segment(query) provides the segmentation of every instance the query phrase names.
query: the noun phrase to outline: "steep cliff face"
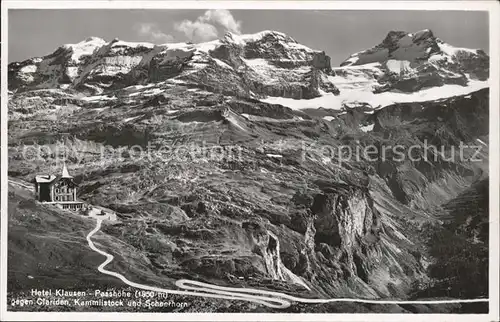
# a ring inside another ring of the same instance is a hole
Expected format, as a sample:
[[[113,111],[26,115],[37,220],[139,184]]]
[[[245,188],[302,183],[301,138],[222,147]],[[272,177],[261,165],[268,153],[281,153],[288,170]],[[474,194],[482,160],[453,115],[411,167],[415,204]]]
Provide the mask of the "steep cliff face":
[[[311,210],[316,217],[314,224],[316,232],[315,235],[315,243],[323,243],[332,247],[335,251],[332,256],[337,260],[344,256],[347,264],[351,269],[355,270],[353,257],[355,250],[360,248],[361,243],[374,243],[378,238],[378,234],[380,229],[376,212],[372,207],[373,203],[367,194],[360,191],[347,187],[336,187],[336,189],[326,189],[323,194],[316,195]]]
[[[314,248],[312,253],[316,261],[324,260],[329,261],[331,265],[338,266],[337,279],[346,278],[352,276],[357,277],[361,281],[368,282],[368,270],[364,266],[363,261],[370,251],[380,240],[379,235],[381,228],[377,210],[373,207],[373,203],[368,193],[354,187],[339,185],[338,186],[325,188],[322,193],[315,196],[311,208],[311,212],[314,217],[313,224],[309,229],[309,238],[314,238]]]
[[[273,280],[283,281],[287,283],[295,284],[304,289],[311,290],[311,289],[303,279],[295,274],[284,265],[281,258],[280,245],[279,239],[275,234],[268,230],[267,230],[257,223],[253,222],[249,223],[248,222],[243,224],[243,228],[245,228],[250,237],[253,248],[253,252],[261,256],[265,266],[267,275]]]
[[[329,296],[336,294],[374,298],[381,296],[403,296],[410,287],[412,282],[422,274],[423,268],[422,263],[412,255],[415,245],[404,236],[391,219],[381,214],[378,209],[385,209],[380,205],[376,205],[366,187],[330,183],[322,188],[322,192],[317,194],[312,198],[310,208],[303,222],[305,227],[304,236],[304,244],[297,263],[291,268],[293,272],[307,280],[316,291]],[[394,205],[401,210],[405,211],[403,205]]]

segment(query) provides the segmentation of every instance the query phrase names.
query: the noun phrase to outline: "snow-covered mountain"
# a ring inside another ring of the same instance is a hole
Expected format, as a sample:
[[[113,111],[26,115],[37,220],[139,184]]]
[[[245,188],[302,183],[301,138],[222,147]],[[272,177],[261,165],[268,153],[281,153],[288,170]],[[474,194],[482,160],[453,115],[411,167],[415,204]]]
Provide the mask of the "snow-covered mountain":
[[[454,47],[435,37],[431,30],[427,29],[412,33],[401,31],[391,31],[381,43],[374,47],[351,55],[341,66],[356,66],[370,64],[375,64],[385,72],[385,79],[378,82],[384,85],[378,91],[395,89],[409,92],[426,87],[441,86],[445,84],[456,84],[465,86],[472,80],[484,81],[488,79],[489,67],[489,57],[484,51],[480,50]]]
[[[241,95],[270,95],[299,98],[307,98],[318,96],[318,82],[324,90],[335,92],[335,88],[330,84],[322,85],[323,78],[311,70],[316,67],[327,72],[330,68],[327,56],[297,43],[290,37],[278,32],[266,31],[251,35],[234,35],[230,33],[220,40],[197,44],[186,43],[168,44],[157,46],[147,43],[132,43],[115,39],[109,42],[93,37],[76,44],[64,45],[51,54],[43,57],[30,59],[20,63],[9,64],[10,89],[25,90],[59,87],[65,89],[69,88],[90,93],[101,93],[107,90],[116,90],[133,84],[157,82],[171,79],[196,81],[212,87],[221,83],[219,79],[213,80],[207,73],[225,78],[232,91]]]
[[[436,38],[429,29],[413,33],[391,31],[382,43],[372,48],[352,55],[338,68],[332,68],[329,57],[323,52],[306,47],[285,34],[274,31],[266,31],[249,35],[239,35],[228,33],[221,39],[200,44],[180,43],[159,45],[127,42],[116,39],[109,42],[99,38],[91,37],[79,43],[61,46],[52,54],[9,65],[9,89],[20,92],[35,89],[59,88],[89,95],[117,92],[128,86],[143,85],[158,87],[165,83],[186,83],[192,86],[242,97],[254,98],[285,105],[294,109],[314,108],[341,109],[354,103],[368,103],[374,107],[384,106],[395,102],[435,99],[448,94],[454,95],[486,87],[488,75],[488,57],[483,51],[453,47]],[[446,86],[439,91],[434,88]]]
[[[333,68],[333,76],[328,76],[328,81],[341,91],[339,96],[324,94],[320,97],[304,102],[274,97],[266,98],[267,102],[283,104],[296,109],[313,108],[321,107],[326,108],[341,109],[345,106],[370,104],[373,108],[386,106],[392,103],[433,100],[471,92],[488,86],[489,58],[487,54],[481,50],[454,47],[435,37],[431,30],[426,29],[413,33],[392,30],[380,44],[372,48],[353,54],[337,68]]]
[[[377,62],[383,63],[391,60],[404,61],[413,65],[423,63],[430,60],[433,62],[438,61],[445,60],[450,63],[459,63],[463,57],[459,54],[466,54],[477,59],[483,58],[487,55],[481,50],[475,50],[471,49],[454,47],[435,37],[431,30],[427,29],[413,33],[409,33],[402,31],[391,31],[380,44],[369,49],[353,54],[345,61],[340,66],[359,65]]]

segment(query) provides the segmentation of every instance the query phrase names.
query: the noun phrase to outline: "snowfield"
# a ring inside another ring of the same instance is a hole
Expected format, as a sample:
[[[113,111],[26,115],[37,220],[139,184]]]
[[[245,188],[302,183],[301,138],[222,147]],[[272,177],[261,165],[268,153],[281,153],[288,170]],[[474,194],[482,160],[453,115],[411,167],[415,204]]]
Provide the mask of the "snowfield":
[[[331,93],[323,93],[322,96],[308,100],[304,99],[299,100],[295,99],[279,97],[268,97],[260,101],[272,104],[278,104],[289,107],[294,110],[311,109],[323,108],[327,109],[340,110],[344,104],[355,103],[368,103],[375,109],[381,108],[396,103],[420,102],[433,100],[468,94],[490,86],[488,81],[469,80],[469,86],[464,86],[448,84],[440,87],[435,87],[424,89],[420,91],[412,93],[390,92],[385,92],[376,94],[365,88],[352,89],[347,91],[341,89],[340,95],[336,96]]]

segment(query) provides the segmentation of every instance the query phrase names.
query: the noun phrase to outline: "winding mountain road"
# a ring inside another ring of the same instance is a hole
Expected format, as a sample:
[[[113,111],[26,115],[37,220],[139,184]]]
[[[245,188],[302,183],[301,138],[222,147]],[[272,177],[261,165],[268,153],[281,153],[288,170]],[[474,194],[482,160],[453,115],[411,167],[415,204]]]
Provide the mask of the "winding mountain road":
[[[347,298],[317,299],[301,298],[286,294],[277,292],[247,288],[241,288],[225,287],[191,280],[183,279],[179,280],[175,283],[177,287],[185,290],[173,290],[136,283],[129,280],[122,274],[108,270],[105,268],[114,258],[114,256],[96,247],[91,237],[100,230],[102,224],[103,218],[96,217],[97,222],[95,227],[86,237],[89,247],[94,251],[106,257],[106,259],[98,268],[99,272],[118,278],[126,284],[139,289],[163,293],[221,299],[246,301],[264,305],[273,308],[283,309],[288,307],[294,302],[313,304],[317,304],[335,302],[351,302],[373,304],[439,304],[462,303],[472,303],[487,302],[490,300],[484,298],[474,299],[429,300],[402,301],[400,300],[378,300]]]

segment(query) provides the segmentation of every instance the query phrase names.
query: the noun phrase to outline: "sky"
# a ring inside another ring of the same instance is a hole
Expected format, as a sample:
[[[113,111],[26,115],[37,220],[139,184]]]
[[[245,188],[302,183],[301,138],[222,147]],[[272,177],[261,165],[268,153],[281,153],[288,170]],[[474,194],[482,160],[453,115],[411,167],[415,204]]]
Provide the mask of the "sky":
[[[389,11],[291,10],[203,10],[193,9],[179,10],[151,9],[147,10],[111,9],[9,9],[8,62],[19,61],[51,53],[65,43],[77,43],[91,36],[95,36],[110,41],[116,38],[127,41],[144,41],[158,44],[189,41],[196,42],[206,41],[222,37],[226,31],[245,34],[258,32],[264,30],[277,30],[289,35],[300,43],[317,50],[323,50],[331,57],[333,66],[337,66],[353,53],[369,48],[380,43],[391,29],[412,32],[424,29],[431,29],[435,35],[453,46],[489,50],[488,13],[477,11]]]

